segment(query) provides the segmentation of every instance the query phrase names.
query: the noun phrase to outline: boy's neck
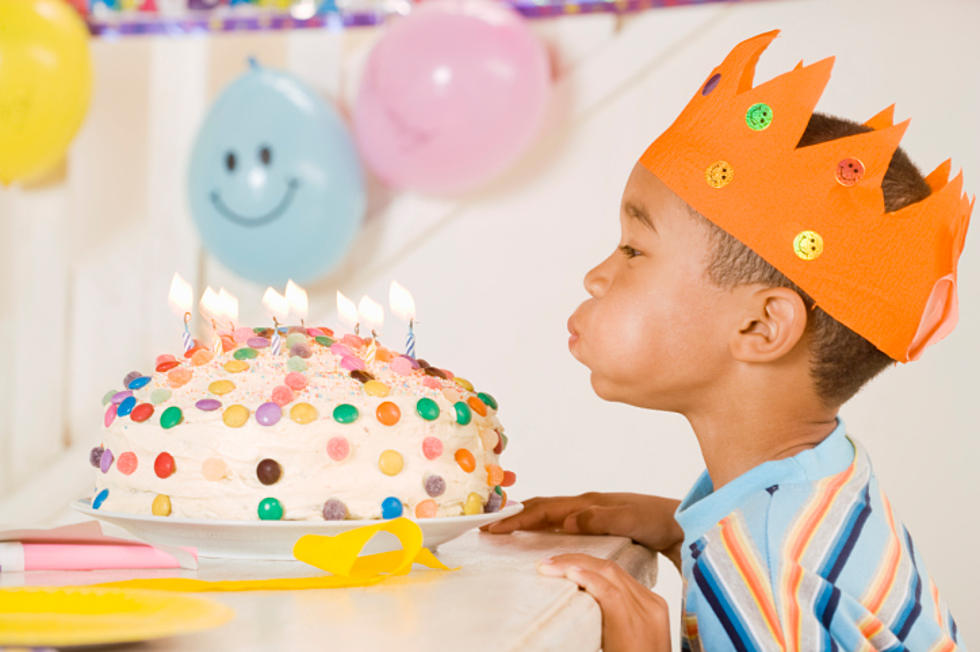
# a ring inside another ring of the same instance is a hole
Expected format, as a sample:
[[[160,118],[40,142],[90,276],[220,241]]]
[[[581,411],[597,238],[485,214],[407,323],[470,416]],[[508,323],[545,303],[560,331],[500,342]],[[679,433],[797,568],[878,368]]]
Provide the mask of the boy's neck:
[[[777,410],[771,401],[741,401],[736,405],[729,405],[717,411],[685,414],[698,439],[707,470],[715,490],[753,468],[767,461],[790,457],[823,441],[836,427],[837,408],[805,407]]]

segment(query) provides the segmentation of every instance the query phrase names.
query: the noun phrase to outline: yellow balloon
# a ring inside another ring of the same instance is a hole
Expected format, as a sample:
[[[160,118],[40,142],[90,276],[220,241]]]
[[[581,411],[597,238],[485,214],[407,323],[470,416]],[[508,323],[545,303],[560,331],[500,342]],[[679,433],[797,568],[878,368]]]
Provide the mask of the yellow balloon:
[[[92,64],[88,44],[88,31],[80,16],[63,0],[0,0],[0,183],[5,184],[41,174],[59,162],[84,119],[90,101],[92,82]]]

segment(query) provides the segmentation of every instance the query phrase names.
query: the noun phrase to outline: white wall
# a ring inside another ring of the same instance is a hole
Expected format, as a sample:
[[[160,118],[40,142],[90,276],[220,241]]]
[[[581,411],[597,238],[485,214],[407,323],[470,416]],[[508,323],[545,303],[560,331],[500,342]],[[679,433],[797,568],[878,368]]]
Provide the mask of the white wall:
[[[392,277],[413,290],[418,304],[418,354],[467,377],[496,396],[512,442],[505,457],[519,477],[515,498],[599,489],[682,495],[703,466],[693,437],[683,418],[600,401],[590,391],[587,372],[566,353],[565,318],[584,297],[582,275],[618,242],[618,200],[628,171],[647,144],[668,125],[709,71],[738,40],[775,27],[785,30],[759,62],[758,81],[806,61],[837,54],[835,73],[817,109],[861,120],[897,101],[897,119],[914,118],[902,145],[926,172],[949,156],[966,171],[967,190],[976,192],[980,175],[980,92],[976,84],[980,4],[968,0],[892,1],[803,0],[659,9],[621,20],[608,16],[582,16],[534,23],[554,51],[559,69],[552,120],[534,149],[503,178],[461,199],[434,199],[388,192],[374,184],[370,220],[343,268],[311,289],[312,313],[332,320],[333,290],[384,297]],[[200,287],[224,285],[242,299],[243,321],[260,320],[260,288],[240,281],[201,251],[185,205],[183,181],[189,143],[209,101],[254,52],[268,65],[290,68],[346,108],[374,30],[357,30],[339,35],[313,33],[95,42],[97,80],[93,109],[71,155],[67,183],[42,195],[0,191],[0,270],[0,340],[14,351],[0,362],[0,488],[24,486],[62,449],[63,433],[43,407],[58,402],[71,439],[91,443],[101,423],[100,397],[129,371],[178,346],[179,325],[166,308],[167,283],[175,269]],[[973,228],[960,267],[961,322],[956,332],[916,363],[886,372],[842,410],[851,431],[870,450],[883,485],[909,528],[969,641],[980,613],[980,571],[961,542],[980,537],[975,470],[980,464],[973,370],[980,367],[980,237]],[[670,598],[676,626],[680,582],[665,563],[659,590]],[[61,297],[60,307],[41,309],[32,298],[44,287]],[[32,277],[23,273],[40,255],[53,263]],[[54,243],[39,232],[46,227],[67,235]],[[86,487],[88,468],[78,460],[78,487]],[[67,333],[63,348],[40,334]]]

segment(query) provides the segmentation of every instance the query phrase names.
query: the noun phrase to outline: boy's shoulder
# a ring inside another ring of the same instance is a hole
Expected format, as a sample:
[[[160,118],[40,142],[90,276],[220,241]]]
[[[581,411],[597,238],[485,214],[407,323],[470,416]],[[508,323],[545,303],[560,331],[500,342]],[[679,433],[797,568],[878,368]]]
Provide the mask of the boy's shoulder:
[[[791,618],[801,623],[795,634],[809,630],[822,637],[828,632],[848,650],[876,631],[875,650],[903,642],[908,649],[919,649],[919,644],[956,641],[956,627],[908,533],[879,485],[866,450],[855,440],[835,430],[835,440],[775,465],[769,478],[764,473],[733,500],[732,508],[699,535],[685,541],[683,570],[687,587],[685,617],[699,622],[702,633],[735,625],[772,632]],[[841,466],[842,454],[848,452],[849,462]]]

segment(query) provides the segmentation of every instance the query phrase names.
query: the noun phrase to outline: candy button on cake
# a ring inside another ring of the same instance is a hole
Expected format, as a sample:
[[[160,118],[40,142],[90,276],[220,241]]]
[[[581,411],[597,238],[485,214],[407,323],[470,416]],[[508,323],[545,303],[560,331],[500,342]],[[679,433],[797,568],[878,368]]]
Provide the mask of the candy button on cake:
[[[337,339],[330,329],[294,327],[278,331],[283,346],[270,346],[272,328],[241,329],[221,337],[220,353],[194,344],[182,356],[160,355],[152,375],[133,371],[125,376],[122,387],[108,392],[102,400],[106,408],[101,442],[88,455],[96,477],[93,507],[104,511],[206,520],[315,520],[447,517],[497,511],[506,503],[506,490],[517,477],[501,467],[499,457],[508,443],[497,417],[497,401],[461,377],[352,334]]]

